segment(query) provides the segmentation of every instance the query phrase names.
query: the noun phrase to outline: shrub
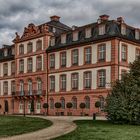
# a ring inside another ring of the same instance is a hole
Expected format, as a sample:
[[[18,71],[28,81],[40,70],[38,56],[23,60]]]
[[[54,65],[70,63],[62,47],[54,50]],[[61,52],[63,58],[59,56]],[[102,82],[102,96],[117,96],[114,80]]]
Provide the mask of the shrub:
[[[98,108],[102,105],[101,104],[100,101],[96,101],[95,103],[95,107]]]
[[[72,109],[73,104],[70,102],[69,101],[66,105],[66,107],[70,109],[71,107]]]

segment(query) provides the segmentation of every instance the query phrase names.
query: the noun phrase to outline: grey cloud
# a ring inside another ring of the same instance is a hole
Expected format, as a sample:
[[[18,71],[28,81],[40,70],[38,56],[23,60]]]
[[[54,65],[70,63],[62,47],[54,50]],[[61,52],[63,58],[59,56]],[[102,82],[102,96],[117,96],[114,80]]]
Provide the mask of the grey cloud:
[[[49,20],[49,17],[55,14],[61,16],[61,21],[66,24],[70,26],[74,25],[78,25],[78,26],[90,23],[96,21],[99,15],[103,14],[107,14],[111,16],[112,19],[116,18],[119,16],[123,16],[125,19],[126,23],[131,24],[129,25],[140,27],[139,22],[140,17],[139,13],[139,9],[140,1],[138,0],[129,0],[125,1],[119,0],[79,0],[27,0],[0,0],[0,45],[3,43],[10,43],[14,36],[15,31],[22,32],[25,26],[32,22],[36,24],[40,24]]]

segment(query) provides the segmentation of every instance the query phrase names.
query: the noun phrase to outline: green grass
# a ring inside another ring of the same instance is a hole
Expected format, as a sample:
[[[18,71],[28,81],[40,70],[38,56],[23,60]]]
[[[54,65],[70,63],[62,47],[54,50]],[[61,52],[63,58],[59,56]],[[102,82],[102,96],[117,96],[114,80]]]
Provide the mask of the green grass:
[[[25,133],[34,131],[48,127],[52,125],[52,122],[49,121],[44,119],[38,118],[25,117],[21,116],[0,116],[0,137],[3,137],[16,135]]]
[[[101,121],[84,120],[80,121],[75,121],[75,122],[77,125],[78,126],[76,130],[66,135],[53,139],[54,140],[140,140],[140,126],[128,125],[118,125],[112,124],[106,121]]]

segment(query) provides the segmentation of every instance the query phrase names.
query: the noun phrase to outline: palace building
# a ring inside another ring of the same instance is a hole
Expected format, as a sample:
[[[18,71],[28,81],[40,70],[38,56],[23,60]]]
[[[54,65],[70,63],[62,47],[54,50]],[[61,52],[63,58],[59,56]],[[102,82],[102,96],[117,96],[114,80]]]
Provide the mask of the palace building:
[[[37,26],[32,23],[25,27],[22,35],[21,36],[16,33],[16,38],[13,40],[14,44],[10,46],[4,45],[0,50],[0,106],[1,104],[0,113],[19,114],[29,114],[33,111],[36,114],[44,114],[43,103],[49,103],[48,114],[51,115],[91,115],[97,111],[102,116],[106,97],[110,91],[112,83],[117,79],[121,79],[121,75],[129,70],[129,63],[134,61],[140,53],[140,29],[127,25],[124,21],[122,17],[120,17],[115,20],[110,20],[108,15],[101,15],[96,22],[79,27],[75,26],[71,28],[60,22],[60,17],[56,16],[50,17],[50,21]],[[61,108],[57,109],[54,104],[58,102],[61,103]],[[99,100],[101,104],[100,108],[96,108],[95,103]],[[83,110],[79,107],[81,103],[85,103],[85,107]],[[72,102],[72,108],[67,108],[67,103]],[[32,110],[31,111],[32,105],[34,109]]]

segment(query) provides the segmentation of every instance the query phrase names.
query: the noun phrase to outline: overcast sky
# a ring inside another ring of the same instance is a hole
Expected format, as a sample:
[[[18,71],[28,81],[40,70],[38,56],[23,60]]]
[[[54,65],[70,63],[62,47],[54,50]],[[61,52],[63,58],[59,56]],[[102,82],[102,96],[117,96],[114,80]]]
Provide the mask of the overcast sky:
[[[11,44],[16,32],[22,33],[23,30],[25,26],[26,26],[30,23],[39,24],[49,21],[49,17],[53,15],[59,15],[61,18],[61,22],[62,22],[70,26],[75,25],[79,26],[82,25],[97,21],[98,16],[103,14],[107,14],[110,15],[110,19],[115,19],[120,16],[124,17],[126,23],[127,23],[133,26],[140,27],[140,16],[139,12],[140,8],[140,0],[0,0],[0,46],[2,46],[2,44]]]

